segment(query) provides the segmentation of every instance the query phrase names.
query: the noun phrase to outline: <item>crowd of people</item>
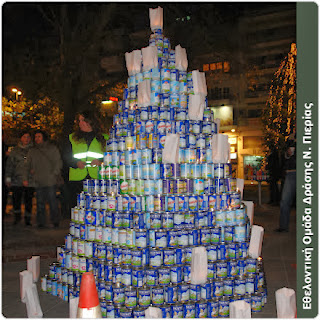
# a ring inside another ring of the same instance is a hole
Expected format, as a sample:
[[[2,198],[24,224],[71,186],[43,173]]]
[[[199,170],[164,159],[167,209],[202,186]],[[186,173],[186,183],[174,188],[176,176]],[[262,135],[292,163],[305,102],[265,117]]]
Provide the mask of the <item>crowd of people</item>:
[[[3,137],[2,144],[2,165],[3,171],[2,194],[2,213],[4,218],[7,202],[8,190],[12,191],[12,199],[15,225],[21,222],[21,204],[23,197],[25,206],[24,221],[27,226],[31,226],[32,208],[32,199],[36,194],[37,211],[36,220],[38,228],[46,228],[46,201],[49,206],[51,226],[58,229],[61,218],[61,211],[68,217],[72,208],[76,205],[77,196],[83,189],[83,179],[97,179],[98,172],[97,167],[102,163],[106,142],[110,137],[103,131],[99,116],[92,110],[86,110],[77,114],[74,123],[74,130],[65,140],[60,149],[48,139],[47,133],[41,130],[35,131],[33,142],[31,131],[22,131],[19,137],[19,144],[9,153]],[[294,133],[288,139],[284,158],[280,155],[277,149],[271,150],[267,158],[267,169],[269,173],[270,204],[280,204],[280,211],[279,226],[275,232],[289,232],[290,213],[296,194],[296,157],[295,152],[296,138]],[[59,207],[57,196],[57,188],[60,188],[61,199]],[[281,191],[278,187],[278,180],[282,180]]]
[[[70,213],[71,208],[76,205],[77,194],[82,191],[83,179],[97,179],[97,167],[102,163],[106,142],[109,136],[102,132],[102,126],[98,115],[92,110],[87,110],[76,115],[73,131],[59,149],[55,143],[50,140],[47,133],[43,130],[29,131],[21,131],[18,144],[9,152],[3,136],[2,143],[2,166],[3,170],[2,199],[2,218],[6,212],[8,192],[12,192],[12,204],[14,216],[14,225],[21,223],[22,216],[21,205],[24,198],[24,221],[26,226],[31,226],[33,197],[36,197],[36,226],[41,229],[49,227],[58,228],[61,220],[61,212]],[[46,203],[48,203],[51,224],[48,225],[46,214]],[[62,195],[59,209],[59,201],[57,197],[58,188]]]

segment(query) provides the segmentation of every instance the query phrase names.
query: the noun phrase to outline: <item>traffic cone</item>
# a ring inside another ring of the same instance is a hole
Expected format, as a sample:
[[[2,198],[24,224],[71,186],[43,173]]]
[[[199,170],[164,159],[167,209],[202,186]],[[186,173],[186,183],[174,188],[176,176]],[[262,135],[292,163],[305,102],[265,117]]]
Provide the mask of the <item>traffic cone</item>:
[[[77,314],[77,318],[102,318],[101,310],[97,291],[94,276],[92,272],[87,272],[82,275],[81,280],[79,299]]]

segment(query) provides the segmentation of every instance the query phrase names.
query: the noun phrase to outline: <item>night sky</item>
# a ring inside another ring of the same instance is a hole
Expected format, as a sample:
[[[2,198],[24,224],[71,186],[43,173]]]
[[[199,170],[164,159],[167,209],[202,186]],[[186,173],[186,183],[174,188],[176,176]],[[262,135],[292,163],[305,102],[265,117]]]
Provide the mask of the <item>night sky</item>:
[[[40,2],[20,3],[6,2],[2,8],[2,37],[3,79],[2,84],[3,92],[10,91],[12,86],[20,86],[28,97],[34,96],[34,92],[39,91],[40,86],[31,88],[30,83],[40,79],[37,84],[41,84],[46,76],[42,73],[42,77],[34,76],[25,68],[34,66],[33,72],[38,73],[43,70],[44,62],[53,66],[57,63],[59,41],[60,37],[58,32],[43,15],[39,9],[40,4],[45,11],[49,6],[58,12],[63,3],[52,2],[38,3]],[[224,35],[215,33],[214,25],[229,23],[232,24],[237,22],[237,18],[248,11],[258,11],[263,8],[272,7],[277,3],[272,2],[266,3],[216,2],[176,2],[172,3],[168,2],[116,2],[117,9],[113,21],[107,26],[110,30],[124,28],[127,35],[132,32],[139,31],[150,31],[149,8],[163,7],[164,33],[175,45],[175,38],[191,53],[188,37],[183,42],[181,33],[184,29],[185,22],[181,24],[181,19],[190,15],[191,19],[188,24],[189,32],[197,29],[192,26],[202,25],[201,32],[210,34],[208,39],[224,39]],[[85,7],[87,13],[95,13],[103,7],[112,4],[107,2],[101,3],[83,3],[70,2],[68,9],[68,16],[70,20],[75,20],[81,8]],[[110,55],[123,55],[127,51],[133,50],[140,45],[129,39],[119,52],[114,52]],[[108,55],[102,48],[95,58],[96,63],[99,64],[101,58]],[[207,25],[203,23],[203,16],[212,24],[206,32]],[[110,79],[109,74],[103,74],[104,70],[101,69],[103,79]],[[291,3],[287,2],[283,5],[287,6]],[[171,30],[176,30],[174,36]]]
[[[25,42],[26,38],[35,37],[46,37],[46,31],[49,31],[49,27],[47,22],[43,19],[40,13],[36,7],[32,4],[25,4],[7,3],[3,5],[2,15],[3,19],[2,21],[3,41],[3,51],[9,48],[13,45],[19,43],[19,45],[23,46]]]
[[[3,4],[2,13],[3,50],[7,50],[12,46],[20,45],[18,46],[24,46],[27,38],[46,37],[52,30],[50,25],[43,17],[37,7],[40,3],[7,3]],[[181,15],[187,13],[195,17],[201,10],[205,10],[209,6],[214,5],[219,13],[220,12],[221,21],[230,21],[242,14],[245,9],[256,9],[274,6],[274,3],[240,3],[242,2],[224,3],[203,3],[199,2],[195,3],[190,2],[181,4]],[[129,6],[141,6],[140,17],[136,16],[132,17],[136,22],[141,24],[141,27],[149,22],[149,12],[144,9],[160,6],[165,7],[171,5],[168,2],[164,3],[159,2],[149,3],[117,3],[125,9]],[[71,3],[71,6],[75,8],[74,13],[76,14],[77,3]],[[124,20],[122,21],[118,21],[119,25],[127,23]],[[55,3],[48,2],[47,4],[51,5]],[[166,21],[165,12],[164,14],[164,22]],[[91,2],[88,7],[92,6]],[[56,3],[58,7],[60,3]]]

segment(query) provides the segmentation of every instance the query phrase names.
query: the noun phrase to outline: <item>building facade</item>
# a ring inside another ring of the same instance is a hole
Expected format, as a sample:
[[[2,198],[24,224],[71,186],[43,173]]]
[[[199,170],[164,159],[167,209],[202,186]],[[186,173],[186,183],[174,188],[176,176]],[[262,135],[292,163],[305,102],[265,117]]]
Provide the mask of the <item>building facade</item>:
[[[246,10],[238,20],[234,35],[237,39],[233,41],[235,45],[232,52],[225,52],[225,60],[223,54],[211,53],[197,57],[197,64],[206,74],[208,93],[208,102],[214,111],[215,117],[221,119],[220,132],[227,134],[230,138],[232,161],[236,177],[248,179],[265,178],[265,172],[261,172],[261,161],[264,155],[263,136],[261,118],[262,111],[268,98],[271,81],[281,62],[290,51],[291,44],[296,42],[296,13],[295,4],[285,3],[257,10]]]
[[[253,5],[249,3],[243,6],[241,13],[236,18],[217,25],[213,30],[207,30],[206,39],[213,40],[202,45],[191,45],[188,35],[182,36],[180,45],[187,48],[189,64],[188,70],[199,70],[205,72],[208,92],[208,104],[213,109],[215,117],[221,120],[220,132],[227,134],[230,139],[234,175],[240,178],[252,179],[260,167],[264,154],[261,114],[268,98],[271,81],[281,62],[290,51],[291,44],[296,42],[296,3],[287,3],[272,3],[260,5]],[[107,71],[108,79],[126,73],[124,57],[117,55],[105,57],[101,61],[101,67]],[[122,51],[128,50],[128,48],[148,46],[146,40],[151,31],[143,27],[130,31],[124,43],[120,42],[116,45],[124,44]],[[189,22],[184,21],[185,26],[189,24],[198,32],[202,32],[201,29],[196,29],[197,23],[192,16]],[[126,30],[118,30],[119,34],[124,35]],[[177,30],[181,30],[181,26],[177,25]]]

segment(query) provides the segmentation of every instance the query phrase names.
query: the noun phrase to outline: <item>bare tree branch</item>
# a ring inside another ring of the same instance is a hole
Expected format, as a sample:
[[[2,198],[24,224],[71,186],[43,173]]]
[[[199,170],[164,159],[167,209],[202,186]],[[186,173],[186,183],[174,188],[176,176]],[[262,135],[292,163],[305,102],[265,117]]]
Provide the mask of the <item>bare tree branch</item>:
[[[50,18],[48,14],[47,14],[42,6],[43,5],[36,5],[36,7],[41,13],[44,18],[55,28],[57,27],[55,19],[55,15],[53,14],[54,17],[52,18]],[[49,7],[49,9],[52,14],[53,12]]]

